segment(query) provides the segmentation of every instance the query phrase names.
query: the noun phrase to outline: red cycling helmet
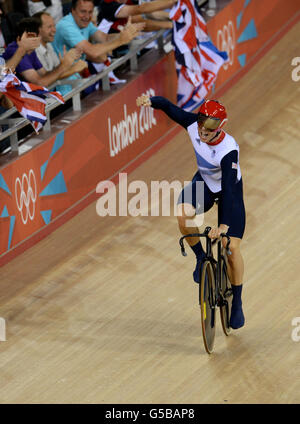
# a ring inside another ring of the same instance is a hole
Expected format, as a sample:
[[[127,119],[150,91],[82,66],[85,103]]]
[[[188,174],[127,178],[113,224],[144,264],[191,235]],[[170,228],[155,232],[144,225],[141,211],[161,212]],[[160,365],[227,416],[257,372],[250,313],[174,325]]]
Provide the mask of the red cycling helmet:
[[[220,129],[224,126],[227,121],[227,114],[225,108],[222,104],[215,100],[206,100],[200,107],[198,114],[198,118],[197,120],[198,124],[203,124],[204,127],[211,130],[215,130]]]

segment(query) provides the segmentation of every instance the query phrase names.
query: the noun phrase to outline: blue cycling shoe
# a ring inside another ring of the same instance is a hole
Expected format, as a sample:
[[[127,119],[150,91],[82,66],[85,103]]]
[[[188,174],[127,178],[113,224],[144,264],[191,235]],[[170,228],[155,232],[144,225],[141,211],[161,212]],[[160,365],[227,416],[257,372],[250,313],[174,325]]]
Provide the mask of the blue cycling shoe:
[[[238,304],[240,305],[233,305],[232,307],[230,319],[230,327],[233,329],[237,329],[243,327],[245,322],[245,319],[242,308],[242,304]]]
[[[193,278],[195,283],[199,284],[200,282],[201,269],[200,264],[202,260],[203,260],[205,256],[203,252],[203,255],[199,255],[197,256],[197,260],[194,272],[193,273]]]

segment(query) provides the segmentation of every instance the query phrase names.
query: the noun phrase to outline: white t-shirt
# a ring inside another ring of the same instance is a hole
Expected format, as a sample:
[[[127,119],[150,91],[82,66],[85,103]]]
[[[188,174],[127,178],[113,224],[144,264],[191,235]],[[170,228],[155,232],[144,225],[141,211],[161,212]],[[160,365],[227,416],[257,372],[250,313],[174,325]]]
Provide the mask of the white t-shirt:
[[[51,71],[57,67],[58,65],[59,67],[60,62],[59,58],[55,52],[51,44],[52,43],[47,43],[45,48],[41,43],[40,46],[36,49],[36,53],[45,70],[47,71]]]
[[[63,17],[63,15],[62,0],[51,0],[52,4],[51,6],[47,7],[45,5],[42,1],[34,2],[30,0],[28,0],[28,7],[29,15],[32,16],[36,13],[43,11],[45,11],[51,15],[56,23]]]

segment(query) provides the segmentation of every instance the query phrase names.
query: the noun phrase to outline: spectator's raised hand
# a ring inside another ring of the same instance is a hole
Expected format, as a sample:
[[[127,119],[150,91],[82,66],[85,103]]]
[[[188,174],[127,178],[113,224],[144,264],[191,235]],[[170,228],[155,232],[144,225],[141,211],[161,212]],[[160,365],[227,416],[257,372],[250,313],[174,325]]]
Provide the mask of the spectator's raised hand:
[[[72,69],[73,71],[74,69],[74,73],[77,72],[77,73],[81,73],[84,69],[88,67],[88,65],[86,61],[82,60],[79,60],[73,64]]]
[[[71,48],[69,51],[64,53],[64,57],[66,54],[70,55],[71,59],[72,57],[74,61],[79,60],[82,54],[82,50],[80,49],[75,48]]]
[[[36,49],[36,48],[40,46],[40,37],[32,36],[33,35],[26,33],[28,32],[24,32],[22,36],[17,42],[18,46],[22,48],[25,53],[25,54]]]
[[[120,33],[120,38],[122,42],[122,44],[128,44],[133,38],[137,37],[144,28],[145,27],[145,23],[139,23],[133,24],[131,21],[131,17],[129,17],[126,25]]]
[[[66,51],[66,47],[64,45],[63,54],[64,55],[59,54],[59,56],[61,63],[66,69],[70,68],[73,64],[80,56],[78,50],[77,50],[74,48],[73,48],[68,51]]]

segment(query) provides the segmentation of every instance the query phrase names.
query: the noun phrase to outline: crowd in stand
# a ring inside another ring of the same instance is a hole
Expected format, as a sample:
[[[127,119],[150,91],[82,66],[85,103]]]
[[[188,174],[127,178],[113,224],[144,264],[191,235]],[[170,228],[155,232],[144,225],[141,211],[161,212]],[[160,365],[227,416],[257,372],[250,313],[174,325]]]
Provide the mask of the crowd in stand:
[[[58,0],[0,0],[0,46],[7,68],[12,69],[20,80],[46,87],[53,86],[56,81],[67,78],[72,79],[78,79],[100,71],[111,63],[110,56],[120,56],[120,47],[127,48],[131,41],[141,36],[141,32],[150,32],[162,29],[173,28],[167,12],[177,0],[147,0],[139,4],[134,0],[74,0],[70,1]],[[0,102],[0,113],[12,106],[1,93]],[[59,85],[55,88],[64,95],[72,89],[71,85]]]

